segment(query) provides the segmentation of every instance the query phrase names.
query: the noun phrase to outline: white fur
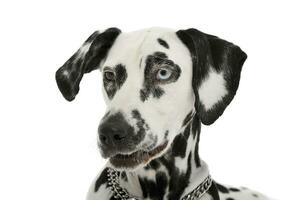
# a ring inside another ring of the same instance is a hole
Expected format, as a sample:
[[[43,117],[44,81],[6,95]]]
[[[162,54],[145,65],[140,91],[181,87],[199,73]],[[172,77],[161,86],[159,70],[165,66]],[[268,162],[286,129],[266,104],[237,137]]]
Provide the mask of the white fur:
[[[201,84],[200,88],[198,89],[200,101],[201,101],[207,111],[211,109],[217,103],[222,100],[222,99],[228,92],[225,86],[226,82],[223,76],[223,72],[218,73],[212,69],[211,70],[207,77]]]

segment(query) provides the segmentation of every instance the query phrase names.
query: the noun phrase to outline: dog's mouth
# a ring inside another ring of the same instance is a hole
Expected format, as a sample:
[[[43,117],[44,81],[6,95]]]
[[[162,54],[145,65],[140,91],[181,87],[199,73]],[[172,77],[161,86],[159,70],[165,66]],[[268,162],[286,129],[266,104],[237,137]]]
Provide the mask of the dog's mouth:
[[[114,156],[110,158],[110,161],[113,166],[119,168],[134,168],[139,165],[142,164],[146,164],[153,158],[159,154],[167,147],[168,141],[167,141],[162,144],[149,151],[143,150],[139,150],[133,153],[129,154],[117,154]]]

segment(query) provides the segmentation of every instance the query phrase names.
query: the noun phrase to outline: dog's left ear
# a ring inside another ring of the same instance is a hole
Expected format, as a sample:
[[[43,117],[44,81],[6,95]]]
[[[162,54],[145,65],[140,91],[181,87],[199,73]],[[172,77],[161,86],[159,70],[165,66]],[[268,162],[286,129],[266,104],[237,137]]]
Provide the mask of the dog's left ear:
[[[238,46],[214,36],[203,33],[195,29],[188,29],[186,30],[180,30],[176,33],[180,39],[187,47],[191,53],[193,68],[193,77],[192,84],[196,99],[195,106],[198,113],[203,124],[209,125],[215,122],[222,114],[228,105],[229,105],[236,93],[239,83],[242,66],[247,57],[247,56]]]

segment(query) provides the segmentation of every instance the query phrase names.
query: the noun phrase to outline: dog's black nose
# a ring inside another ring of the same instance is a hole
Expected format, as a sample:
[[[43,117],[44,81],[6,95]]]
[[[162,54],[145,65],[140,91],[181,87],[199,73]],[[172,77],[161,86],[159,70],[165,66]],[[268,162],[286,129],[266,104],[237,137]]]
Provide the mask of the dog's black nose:
[[[118,148],[122,146],[126,146],[126,144],[129,139],[133,133],[134,128],[130,126],[125,119],[121,113],[118,113],[111,116],[110,116],[106,119],[100,124],[98,129],[99,137],[100,142],[102,146],[109,150],[112,150]]]
[[[100,141],[103,145],[107,145],[107,146],[111,145],[115,145],[121,142],[126,138],[127,133],[126,129],[128,128],[123,124],[115,123],[103,123],[105,124],[101,124],[99,128],[99,137]]]

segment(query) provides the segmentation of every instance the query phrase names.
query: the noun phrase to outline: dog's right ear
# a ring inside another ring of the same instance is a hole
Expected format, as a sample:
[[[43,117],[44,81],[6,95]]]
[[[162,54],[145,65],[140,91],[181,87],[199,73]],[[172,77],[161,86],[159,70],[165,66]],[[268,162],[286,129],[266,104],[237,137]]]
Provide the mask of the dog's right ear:
[[[84,73],[88,73],[93,70],[98,68],[100,64],[106,56],[109,50],[117,37],[121,32],[118,28],[110,28],[102,32],[97,31],[92,34],[84,43],[76,53],[61,67],[57,70],[56,75],[56,81],[59,89],[63,95],[66,100],[71,101],[73,100],[79,91],[79,85]]]

